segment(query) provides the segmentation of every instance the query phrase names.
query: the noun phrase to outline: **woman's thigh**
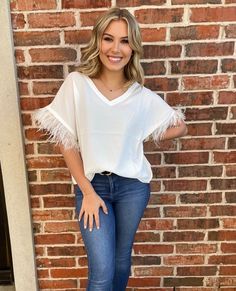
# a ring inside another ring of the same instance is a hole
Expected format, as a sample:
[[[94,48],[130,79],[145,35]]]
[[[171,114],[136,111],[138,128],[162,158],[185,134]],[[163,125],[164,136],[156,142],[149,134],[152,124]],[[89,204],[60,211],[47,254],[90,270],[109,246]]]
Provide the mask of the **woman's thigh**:
[[[117,192],[115,202],[113,207],[116,224],[116,243],[117,251],[122,253],[119,255],[127,255],[131,250],[135,234],[138,228],[140,222],[148,203],[150,196],[150,183],[144,183],[136,179],[128,179],[123,181],[118,182],[117,188]]]
[[[96,228],[95,220],[93,223],[93,227],[90,233],[88,226],[85,230],[84,225],[84,215],[82,215],[79,225],[81,233],[85,246],[87,252],[88,260],[88,266],[90,270],[92,277],[89,279],[96,280],[94,276],[98,276],[101,281],[103,277],[104,278],[112,278],[114,270],[115,262],[114,254],[115,246],[115,225],[113,208],[110,202],[103,198],[106,204],[108,210],[108,214],[104,213],[101,207],[99,209],[100,229]],[[75,187],[76,203],[76,211],[79,215],[82,204],[83,195],[78,186]]]

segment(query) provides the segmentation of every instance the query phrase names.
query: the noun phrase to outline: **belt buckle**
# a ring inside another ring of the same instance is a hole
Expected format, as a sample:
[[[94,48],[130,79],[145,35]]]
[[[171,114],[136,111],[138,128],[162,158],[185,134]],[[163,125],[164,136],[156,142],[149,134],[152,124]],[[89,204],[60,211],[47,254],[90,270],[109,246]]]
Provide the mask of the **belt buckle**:
[[[113,172],[109,172],[106,174],[101,172],[100,174],[103,175],[111,175],[112,173]]]

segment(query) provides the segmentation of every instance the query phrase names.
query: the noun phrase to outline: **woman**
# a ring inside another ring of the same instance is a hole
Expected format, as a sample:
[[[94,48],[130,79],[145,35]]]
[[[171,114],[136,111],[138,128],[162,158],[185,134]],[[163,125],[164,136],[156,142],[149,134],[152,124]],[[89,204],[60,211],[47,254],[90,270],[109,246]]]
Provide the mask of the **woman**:
[[[82,237],[87,251],[89,275],[87,291],[120,291],[125,290],[130,274],[132,245],[139,224],[150,197],[150,182],[152,178],[151,166],[143,154],[143,142],[152,138],[157,145],[160,140],[171,139],[186,135],[187,132],[183,112],[172,109],[160,96],[143,86],[144,80],[143,72],[140,62],[142,51],[140,31],[135,19],[127,10],[114,7],[108,10],[95,24],[90,42],[82,51],[81,63],[77,72],[70,73],[65,80],[52,103],[34,113],[35,120],[39,125],[39,129],[46,129],[50,134],[48,140],[58,143],[70,171],[75,188],[76,200],[76,205]]]

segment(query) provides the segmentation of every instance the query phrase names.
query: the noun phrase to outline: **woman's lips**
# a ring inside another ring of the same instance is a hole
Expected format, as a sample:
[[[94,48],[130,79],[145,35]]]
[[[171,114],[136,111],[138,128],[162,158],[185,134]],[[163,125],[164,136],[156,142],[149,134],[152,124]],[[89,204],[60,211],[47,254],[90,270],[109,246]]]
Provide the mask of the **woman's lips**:
[[[120,57],[108,56],[109,61],[113,63],[119,63],[120,62],[122,58]]]

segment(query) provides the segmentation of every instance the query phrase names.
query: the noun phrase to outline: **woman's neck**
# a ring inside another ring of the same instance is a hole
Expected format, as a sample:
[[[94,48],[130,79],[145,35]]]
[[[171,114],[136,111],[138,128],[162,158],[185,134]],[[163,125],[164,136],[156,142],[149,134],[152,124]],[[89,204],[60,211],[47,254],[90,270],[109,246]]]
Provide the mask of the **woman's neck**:
[[[113,72],[109,71],[109,72],[103,71],[100,75],[99,77],[102,81],[103,83],[107,84],[107,86],[111,87],[116,88],[121,85],[125,83],[126,80],[124,75],[123,72]]]

